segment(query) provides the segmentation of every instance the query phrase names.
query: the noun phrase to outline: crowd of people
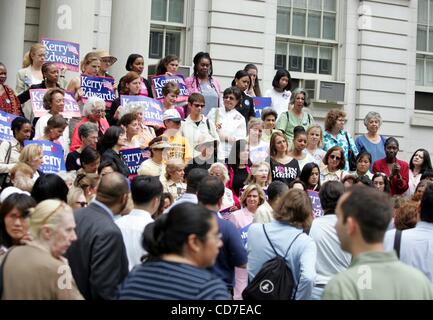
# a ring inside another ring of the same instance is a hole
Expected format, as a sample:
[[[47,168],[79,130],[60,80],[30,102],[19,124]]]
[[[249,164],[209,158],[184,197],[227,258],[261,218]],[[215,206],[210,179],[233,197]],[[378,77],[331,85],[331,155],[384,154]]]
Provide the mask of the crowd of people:
[[[382,118],[378,112],[369,112],[363,119],[367,132],[355,138],[345,129],[346,113],[339,109],[329,110],[322,129],[308,110],[309,100],[305,88],[291,88],[290,72],[278,69],[263,97],[271,97],[271,107],[256,111],[254,99],[262,96],[257,66],[250,64],[235,72],[231,86],[224,89],[213,73],[212,59],[207,52],[198,52],[193,59],[193,74],[184,80],[190,94],[186,102],[179,102],[180,89],[175,82],[167,82],[162,89],[163,98],[160,102],[163,126],[150,126],[146,121],[146,107],[142,105],[122,105],[121,95],[153,97],[151,81],[143,77],[144,57],[138,53],[127,56],[124,77],[115,80],[108,72],[117,59],[105,51],[86,53],[81,64],[81,74],[113,78],[118,98],[109,103],[96,96],[85,99],[79,76],[65,82],[65,69],[45,60],[45,47],[35,43],[31,48],[17,77],[16,90],[6,85],[7,69],[0,61],[0,110],[16,116],[9,126],[13,137],[0,143],[0,294],[2,299],[207,299],[243,299],[242,294],[265,264],[277,254],[282,256],[292,273],[296,289],[289,294],[294,299],[433,299],[433,170],[428,150],[418,148],[408,162],[398,159],[399,145],[398,139],[380,134]],[[43,172],[44,154],[42,147],[27,140],[47,140],[59,144],[63,150],[66,170],[55,174]],[[122,155],[122,150],[140,148],[147,155],[134,174]],[[36,118],[31,107],[31,89],[47,89],[43,99],[46,114]],[[180,58],[170,54],[158,64],[157,75],[176,75]],[[66,93],[70,93],[79,105],[82,116],[67,119],[63,116]],[[313,195],[320,199],[319,214],[313,209]]]

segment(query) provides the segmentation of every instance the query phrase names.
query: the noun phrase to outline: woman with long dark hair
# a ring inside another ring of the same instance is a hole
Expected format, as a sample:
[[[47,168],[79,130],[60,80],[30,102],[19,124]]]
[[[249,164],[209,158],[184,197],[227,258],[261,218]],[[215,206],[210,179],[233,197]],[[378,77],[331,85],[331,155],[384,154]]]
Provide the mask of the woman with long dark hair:
[[[319,166],[315,163],[314,162],[310,162],[305,165],[302,170],[300,176],[300,180],[307,186],[307,190],[318,191],[316,192],[320,191],[320,170]]]
[[[115,126],[111,126],[107,131],[98,144],[98,151],[102,156],[101,161],[105,160],[109,160],[115,163],[119,170],[119,173],[123,174],[127,178],[129,174],[129,169],[123,160],[120,154],[120,150],[124,148],[127,144],[127,139],[125,130],[121,127]]]
[[[422,174],[427,170],[432,170],[432,166],[430,157],[429,153],[426,149],[420,148],[415,151],[412,156],[409,162],[409,187],[405,194],[405,195],[410,196],[414,194],[418,184],[420,182]]]
[[[251,163],[249,157],[249,149],[248,142],[242,139],[236,141],[232,148],[229,156],[227,165],[229,173],[229,179],[228,186],[235,194],[238,198],[240,195],[240,191],[244,186],[244,184],[248,177],[251,172],[250,168],[252,164]]]
[[[154,222],[147,225],[144,231],[142,244],[144,249],[149,255],[149,259],[137,267],[127,277],[120,288],[117,298],[123,300],[129,300],[133,299],[148,300],[164,299],[171,300],[210,300],[231,299],[224,282],[205,269],[214,265],[219,249],[222,245],[216,218],[211,211],[201,206],[189,203],[182,203],[172,208],[168,214],[163,215]]]

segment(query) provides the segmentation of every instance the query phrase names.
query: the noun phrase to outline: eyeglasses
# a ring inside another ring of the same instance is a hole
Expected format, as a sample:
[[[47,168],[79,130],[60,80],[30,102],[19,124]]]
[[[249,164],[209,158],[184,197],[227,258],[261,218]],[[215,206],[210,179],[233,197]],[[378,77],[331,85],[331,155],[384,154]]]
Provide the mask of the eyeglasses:
[[[224,96],[223,99],[228,100],[235,100],[237,99],[233,96]]]
[[[105,110],[101,109],[94,109],[92,112],[92,113],[97,114],[103,114]]]
[[[333,155],[330,155],[329,158],[333,160],[337,160],[337,161],[341,160],[341,157]]]
[[[205,106],[205,104],[201,104],[193,103],[192,105],[195,107],[200,108],[204,108]]]
[[[83,202],[77,201],[74,203],[79,204],[81,204],[79,205],[83,208],[87,206],[89,204],[87,202]]]

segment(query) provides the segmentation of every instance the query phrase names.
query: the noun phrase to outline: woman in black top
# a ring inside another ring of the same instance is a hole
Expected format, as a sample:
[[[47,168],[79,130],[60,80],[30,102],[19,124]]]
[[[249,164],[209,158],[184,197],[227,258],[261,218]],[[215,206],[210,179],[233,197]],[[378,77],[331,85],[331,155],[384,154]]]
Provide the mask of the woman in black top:
[[[239,70],[235,75],[234,79],[231,85],[236,87],[240,89],[242,95],[241,99],[239,103],[235,108],[237,111],[243,115],[246,121],[247,127],[249,120],[256,117],[253,99],[245,93],[251,89],[251,79],[247,71]]]
[[[274,132],[271,138],[270,145],[270,154],[271,158],[270,162],[272,175],[272,181],[281,181],[288,185],[294,180],[299,177],[300,173],[299,165],[297,160],[289,156],[288,143],[286,136],[280,132]]]
[[[238,198],[240,194],[240,191],[244,186],[250,172],[251,163],[249,157],[249,152],[248,145],[247,141],[242,139],[236,141],[231,150],[228,160],[228,165],[227,163],[230,179],[228,185],[229,189],[233,191]]]
[[[125,130],[122,128],[117,126],[113,126],[108,129],[98,145],[98,150],[102,156],[101,161],[107,160],[115,163],[119,170],[119,173],[123,174],[127,178],[129,174],[129,168],[125,163],[119,151],[124,148],[127,144],[127,140]]]

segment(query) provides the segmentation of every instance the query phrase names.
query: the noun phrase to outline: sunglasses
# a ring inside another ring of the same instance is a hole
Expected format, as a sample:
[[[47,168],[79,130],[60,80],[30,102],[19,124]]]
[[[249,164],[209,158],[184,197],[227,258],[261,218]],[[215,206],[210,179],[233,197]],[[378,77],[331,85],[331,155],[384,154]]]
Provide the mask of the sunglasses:
[[[87,206],[89,204],[86,202],[82,202],[78,201],[74,203],[79,204],[81,204],[79,205],[83,208]]]
[[[337,160],[337,161],[341,160],[341,157],[333,155],[330,155],[329,158],[333,160]]]
[[[228,100],[235,100],[237,99],[233,96],[224,96],[223,99]]]
[[[205,104],[201,104],[193,103],[193,106],[199,108],[204,108],[205,106]]]

